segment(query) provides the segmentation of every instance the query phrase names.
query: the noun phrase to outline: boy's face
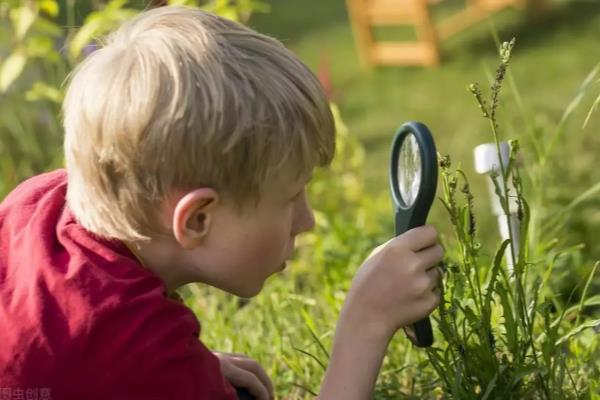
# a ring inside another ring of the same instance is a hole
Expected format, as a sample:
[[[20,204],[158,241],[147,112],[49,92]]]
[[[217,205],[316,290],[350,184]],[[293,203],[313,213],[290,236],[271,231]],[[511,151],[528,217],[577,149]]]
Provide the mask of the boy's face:
[[[185,265],[188,272],[194,275],[193,280],[203,282],[242,297],[251,297],[259,293],[266,279],[270,276],[284,269],[286,261],[292,256],[296,235],[309,230],[314,226],[314,217],[306,196],[305,187],[309,179],[305,178],[290,181],[276,180],[262,193],[258,204],[247,205],[241,212],[235,209],[233,205],[219,201],[216,206],[207,211],[208,229],[199,246],[187,253]]]

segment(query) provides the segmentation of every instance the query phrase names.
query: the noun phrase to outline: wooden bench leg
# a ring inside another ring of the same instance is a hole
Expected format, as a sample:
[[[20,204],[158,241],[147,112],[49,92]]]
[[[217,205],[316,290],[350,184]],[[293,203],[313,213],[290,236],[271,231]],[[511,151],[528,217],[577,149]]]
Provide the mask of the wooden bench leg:
[[[437,35],[429,9],[428,0],[414,0],[415,29],[416,29],[418,40],[425,46],[426,50],[423,62],[426,65],[430,66],[439,65],[440,61],[438,42]]]
[[[367,5],[365,0],[346,0],[347,7],[356,44],[357,44],[359,56],[363,69],[369,69],[373,66],[374,62],[372,55],[372,51],[374,44],[374,40],[367,14]]]

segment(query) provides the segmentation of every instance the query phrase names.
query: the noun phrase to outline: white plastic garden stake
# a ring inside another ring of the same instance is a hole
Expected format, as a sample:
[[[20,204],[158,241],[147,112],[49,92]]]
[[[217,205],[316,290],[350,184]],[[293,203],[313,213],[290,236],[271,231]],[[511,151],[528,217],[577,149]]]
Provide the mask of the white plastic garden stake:
[[[506,215],[503,210],[491,175],[492,171],[496,171],[496,180],[503,196],[505,195],[501,175],[501,168],[496,143],[486,143],[478,146],[474,149],[475,167],[476,172],[484,175],[488,175],[488,185],[490,196],[492,211],[497,217],[500,234],[503,240],[509,239],[509,226]],[[509,207],[509,214],[514,242],[515,257],[518,257],[519,247],[520,225],[518,217],[518,207],[515,198],[516,192],[512,183],[510,176],[507,183],[510,198]],[[508,142],[500,142],[500,151],[504,167],[506,168],[509,162],[510,146]],[[508,266],[511,272],[515,263],[509,246],[505,254]]]

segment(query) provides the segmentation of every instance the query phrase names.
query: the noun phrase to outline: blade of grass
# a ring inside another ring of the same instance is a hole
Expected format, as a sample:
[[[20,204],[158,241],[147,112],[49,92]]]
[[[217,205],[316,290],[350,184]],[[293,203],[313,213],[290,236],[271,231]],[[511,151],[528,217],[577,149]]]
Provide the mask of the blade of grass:
[[[600,319],[594,319],[596,320],[592,320],[585,322],[582,324],[573,329],[563,336],[556,341],[556,345],[560,345],[560,344],[564,343],[574,336],[589,328],[594,328],[598,326],[600,326]]]
[[[582,130],[586,128],[588,123],[591,118],[591,116],[596,110],[600,104],[600,94],[595,100],[586,117],[582,126]]]
[[[596,76],[600,70],[600,62],[592,70],[584,80],[580,86],[575,96],[568,105],[563,114],[560,121],[557,126],[549,141],[549,145],[546,149],[545,157],[542,161],[542,166],[548,158],[547,156],[551,154],[554,147],[564,131],[564,126],[567,120],[582,101],[588,89],[593,83]]]
[[[600,263],[600,262],[596,262],[590,273],[582,293],[581,298],[579,305],[576,321],[575,325],[578,326],[579,324],[582,312],[585,299],[586,299],[588,290],[593,278],[594,278],[597,269]]]

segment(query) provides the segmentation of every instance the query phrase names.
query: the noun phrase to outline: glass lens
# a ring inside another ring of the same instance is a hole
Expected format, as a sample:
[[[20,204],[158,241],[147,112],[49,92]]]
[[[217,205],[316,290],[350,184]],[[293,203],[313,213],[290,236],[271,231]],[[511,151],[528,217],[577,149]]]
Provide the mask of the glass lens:
[[[405,138],[401,146],[398,162],[397,169],[398,182],[397,182],[400,194],[405,204],[409,207],[413,205],[418,194],[421,182],[422,168],[420,149],[416,140],[413,134],[408,134]]]

